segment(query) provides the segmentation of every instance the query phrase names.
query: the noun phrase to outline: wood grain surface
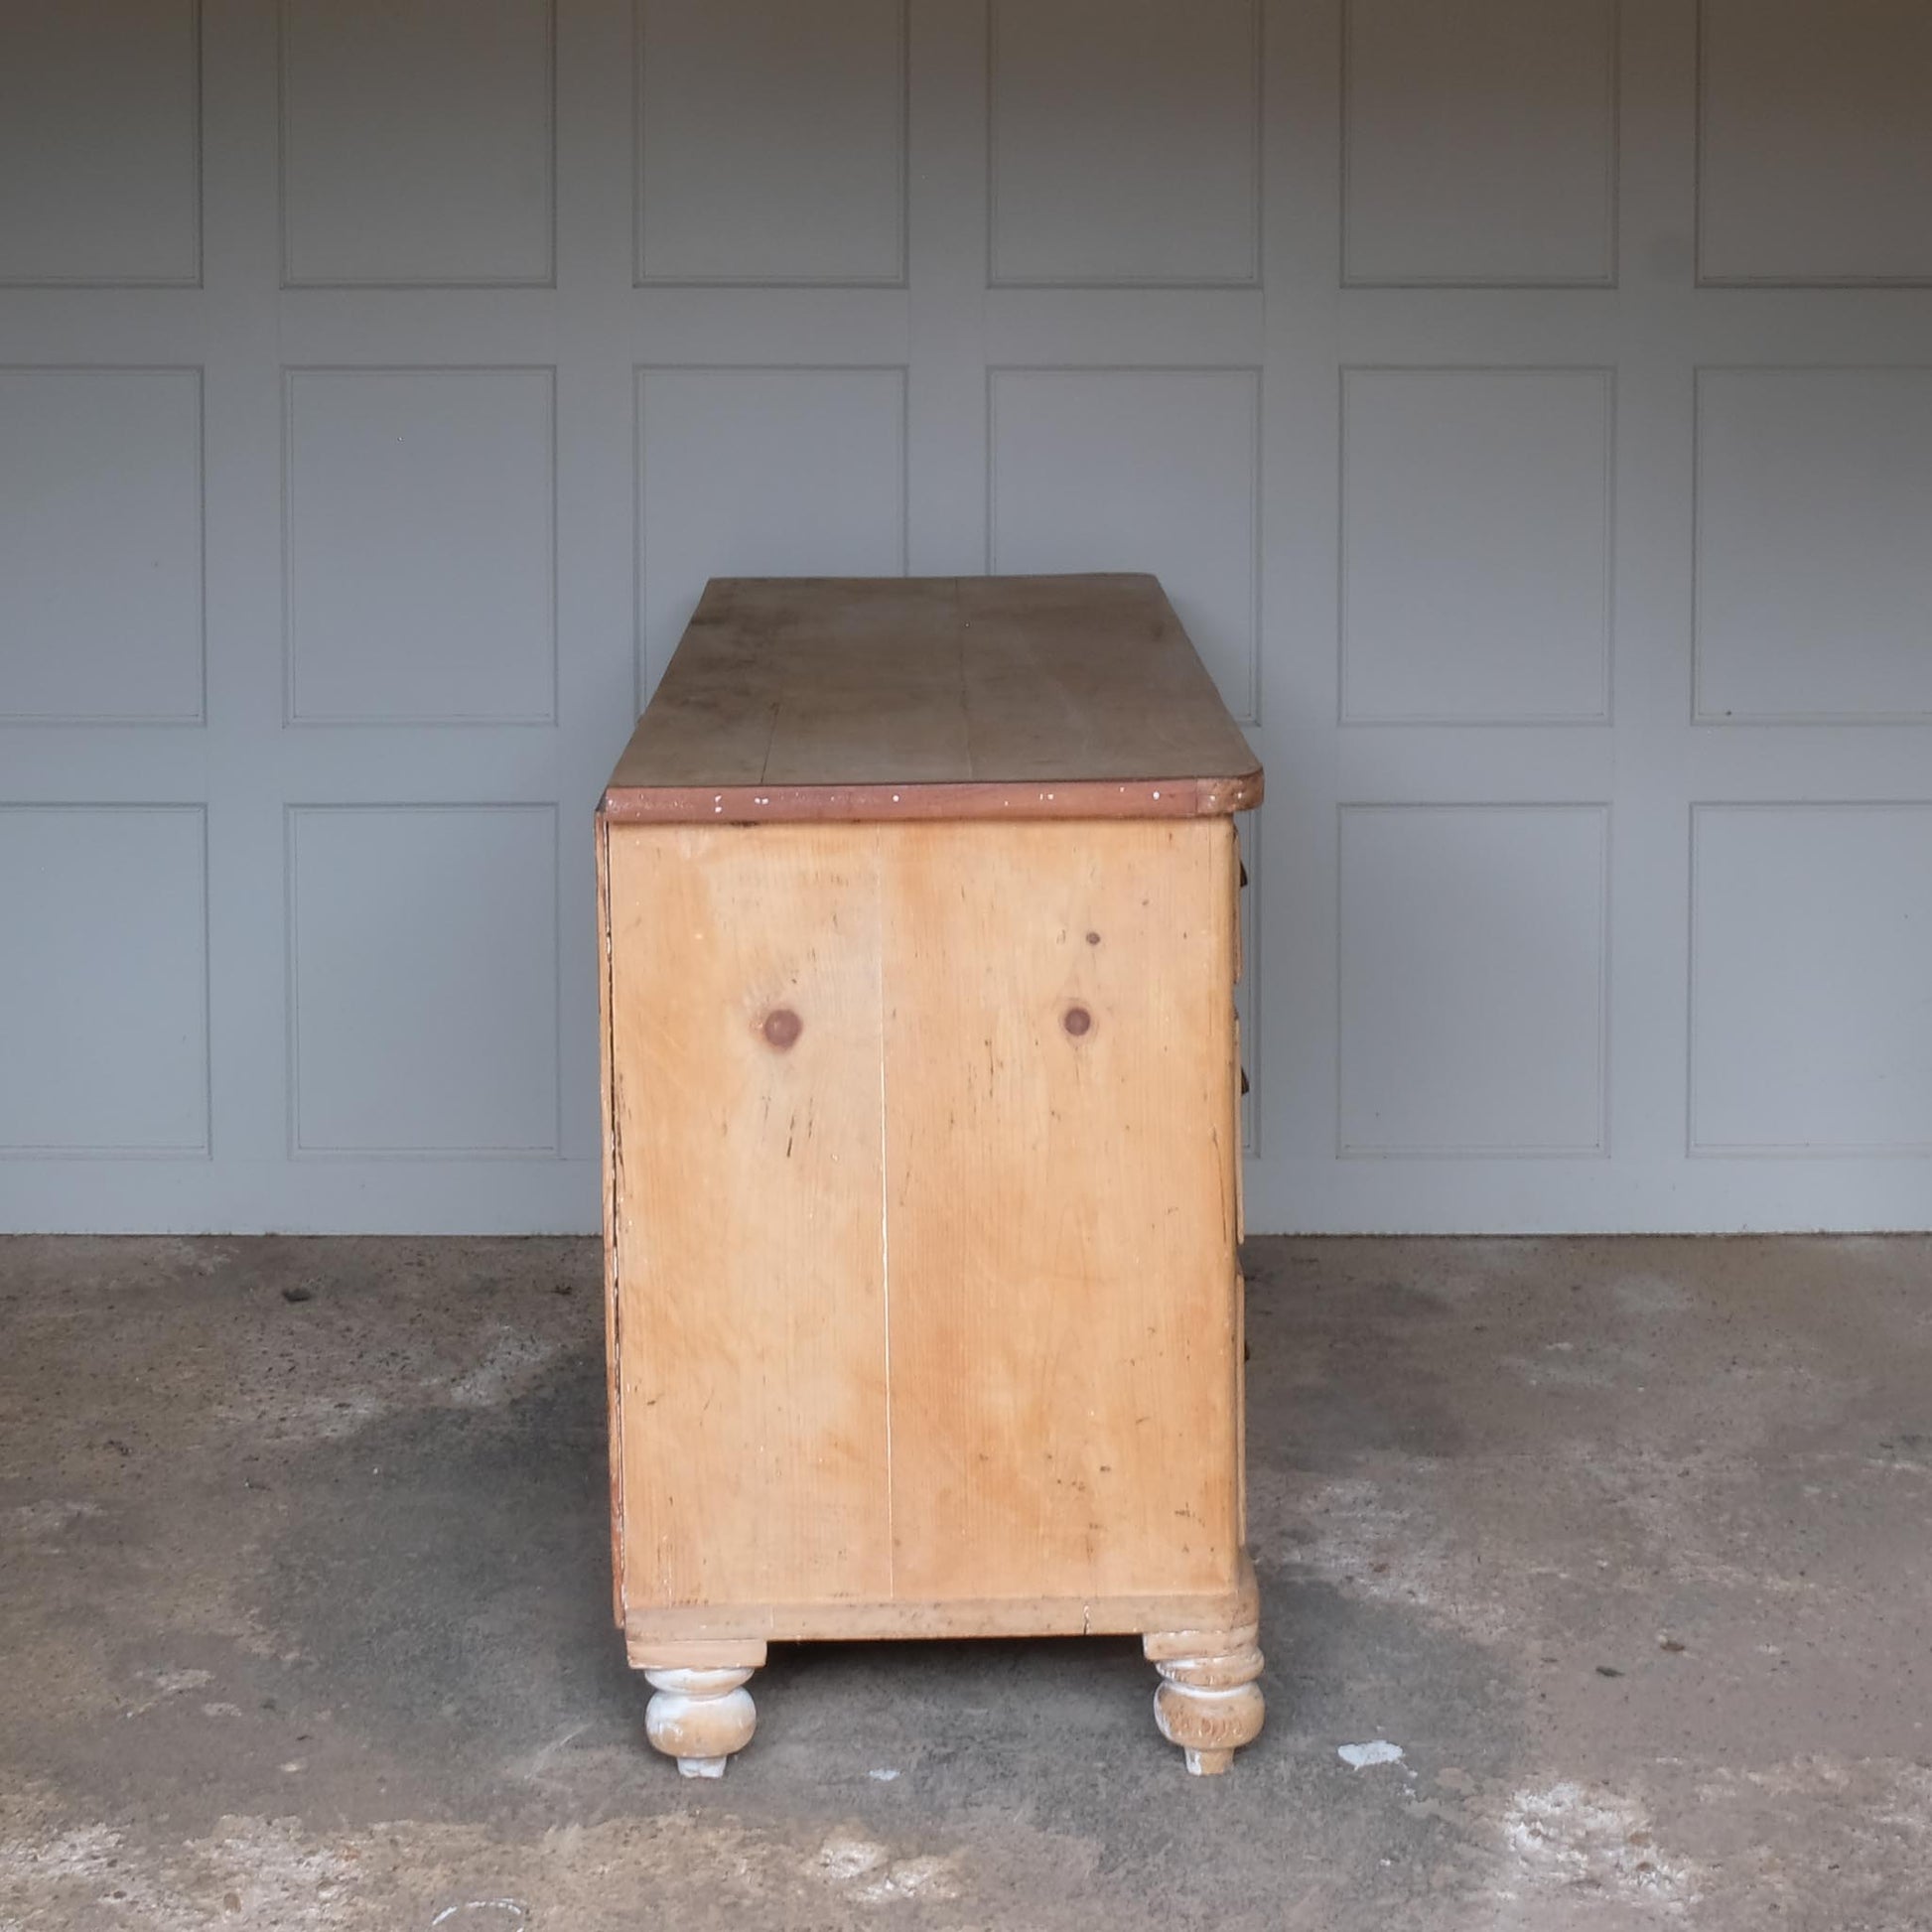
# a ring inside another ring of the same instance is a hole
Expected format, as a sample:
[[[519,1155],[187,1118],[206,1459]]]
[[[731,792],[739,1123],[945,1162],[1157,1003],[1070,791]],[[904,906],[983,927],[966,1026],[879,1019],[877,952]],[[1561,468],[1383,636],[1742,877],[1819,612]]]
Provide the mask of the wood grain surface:
[[[1231,1586],[1237,1554],[1234,1253],[1231,827],[1216,821],[903,827],[885,841],[889,1194],[896,1586],[926,1597],[1208,1590]]]
[[[613,777],[602,807],[611,820],[759,822],[791,819],[1160,817],[1230,814],[1259,802],[1262,773],[1156,579],[1144,574],[1022,578],[712,580]]]
[[[848,827],[761,827],[755,836],[716,827],[615,828],[610,839],[612,1066],[623,1577],[626,1602],[871,1597],[891,1594],[882,1124],[879,890],[877,841]]]
[[[632,1639],[1166,1628],[1224,1614],[1239,1582],[1240,1360],[1234,1189],[1239,1157],[1231,987],[1236,904],[1231,823],[1212,821],[733,826],[607,825],[612,1220],[623,1622]]]

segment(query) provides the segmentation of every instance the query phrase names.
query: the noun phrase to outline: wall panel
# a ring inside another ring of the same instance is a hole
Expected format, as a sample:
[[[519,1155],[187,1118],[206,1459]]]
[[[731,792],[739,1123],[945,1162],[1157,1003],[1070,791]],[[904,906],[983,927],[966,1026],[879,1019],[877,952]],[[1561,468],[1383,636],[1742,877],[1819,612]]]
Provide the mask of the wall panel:
[[[195,722],[203,715],[204,643],[203,377],[198,369],[43,366],[0,369],[0,721]]]
[[[1696,711],[1706,723],[1932,721],[1932,368],[1704,369],[1698,379]]]
[[[1344,370],[1342,417],[1342,714],[1345,722],[1600,722],[1609,711],[1612,383],[1604,370],[1385,368]]]
[[[992,0],[989,104],[991,278],[995,284],[1245,285],[1257,280],[1259,200],[1258,7],[1255,0],[1175,0],[1124,10],[1103,0]]]
[[[206,844],[204,813],[196,806],[0,806],[0,1156],[206,1158],[209,1150]]]
[[[1341,1155],[1598,1155],[1604,1152],[1608,814],[1597,806],[1345,806],[1340,813],[1337,1149]]]
[[[1701,0],[1698,198],[1700,274],[1704,282],[1838,285],[1932,283],[1932,11],[1909,0]]]
[[[553,132],[552,12],[549,0],[282,0],[282,155],[285,280],[292,285],[545,284],[552,279]]]
[[[637,280],[641,283],[897,284],[905,278],[906,0],[846,0],[804,8],[785,0],[714,0],[697,7],[675,0],[637,0]]]
[[[201,277],[201,10],[197,0],[64,0],[0,8],[0,285],[194,285]]]
[[[1691,1052],[1693,1152],[1768,1155],[1926,1155],[1932,1148],[1932,802],[1863,804],[1785,804],[1702,807],[1695,816]]]
[[[295,1155],[477,1156],[554,1153],[558,1147],[557,821],[551,806],[293,806],[288,819],[291,1140]]]
[[[547,368],[391,369],[295,369],[286,373],[285,491],[288,710],[291,722],[546,722],[553,714],[555,677],[554,376]]]
[[[1615,280],[1616,9],[1613,0],[1470,0],[1451,8],[1433,0],[1344,0],[1344,277],[1353,284],[1604,285]]]

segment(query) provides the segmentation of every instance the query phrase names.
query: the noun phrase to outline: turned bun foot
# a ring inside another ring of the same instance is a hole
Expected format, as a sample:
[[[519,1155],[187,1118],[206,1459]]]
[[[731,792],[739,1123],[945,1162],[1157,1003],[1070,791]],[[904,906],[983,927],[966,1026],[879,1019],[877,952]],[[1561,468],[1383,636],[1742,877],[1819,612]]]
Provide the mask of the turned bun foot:
[[[1264,1663],[1256,1641],[1257,1627],[1251,1624],[1228,1630],[1149,1634],[1143,1648],[1164,1679],[1155,1695],[1156,1723],[1163,1736],[1182,1748],[1187,1771],[1201,1775],[1221,1774],[1230,1767],[1235,1749],[1253,1740],[1262,1727],[1266,1705],[1257,1681]]]
[[[645,1713],[645,1733],[652,1747],[677,1759],[679,1771],[687,1777],[723,1777],[728,1758],[751,1741],[757,1723],[756,1705],[745,1687],[755,1672],[750,1668],[652,1668],[643,1671],[654,1691]]]

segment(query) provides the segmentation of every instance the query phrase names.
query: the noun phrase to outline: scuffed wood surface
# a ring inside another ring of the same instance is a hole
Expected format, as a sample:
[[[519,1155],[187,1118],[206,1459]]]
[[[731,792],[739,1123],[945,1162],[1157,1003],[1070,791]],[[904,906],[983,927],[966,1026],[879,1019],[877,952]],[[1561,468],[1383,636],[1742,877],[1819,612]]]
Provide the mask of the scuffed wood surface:
[[[1238,1152],[1231,975],[1237,876],[1228,821],[607,827],[611,1125],[623,1613],[634,1651],[683,1667],[740,1662],[664,1649],[682,1639],[1231,1626],[1239,1575],[1240,1349],[1234,1190]]]
[[[630,1660],[676,1656],[700,1643],[877,1640],[932,1640],[973,1637],[1132,1634],[1174,1628],[1226,1627],[1235,1619],[1238,1588],[1205,1592],[1113,1594],[1078,1597],[1016,1596],[804,1603],[731,1603],[632,1607],[625,1620]]]
[[[797,824],[737,833],[717,827],[615,828],[609,840],[611,1063],[623,1602],[881,1597],[891,1591],[881,1101],[880,916],[876,842],[864,829]]]
[[[1155,578],[1141,574],[1023,578],[712,580],[603,800],[609,819],[749,822],[789,819],[1017,818],[1219,815],[1249,808],[1261,798],[1261,770]]]
[[[1209,1590],[1232,1586],[1238,1557],[1233,1061],[1231,826],[1216,822],[907,826],[885,842],[887,1117],[896,1587],[917,1597]]]

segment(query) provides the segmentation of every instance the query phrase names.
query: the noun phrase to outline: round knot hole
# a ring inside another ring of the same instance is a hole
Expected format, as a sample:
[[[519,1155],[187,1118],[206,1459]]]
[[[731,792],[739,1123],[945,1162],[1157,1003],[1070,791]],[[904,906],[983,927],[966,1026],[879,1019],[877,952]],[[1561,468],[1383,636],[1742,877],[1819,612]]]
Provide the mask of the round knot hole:
[[[1091,1013],[1083,1006],[1076,1005],[1069,1008],[1063,1016],[1063,1028],[1070,1036],[1081,1037],[1089,1033],[1093,1023]]]
[[[795,1011],[782,1007],[773,1010],[765,1017],[761,1028],[762,1035],[771,1046],[780,1050],[789,1049],[798,1039],[802,1032],[802,1020]]]

